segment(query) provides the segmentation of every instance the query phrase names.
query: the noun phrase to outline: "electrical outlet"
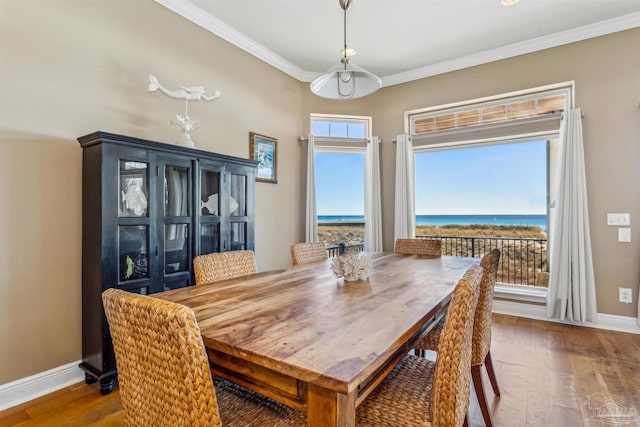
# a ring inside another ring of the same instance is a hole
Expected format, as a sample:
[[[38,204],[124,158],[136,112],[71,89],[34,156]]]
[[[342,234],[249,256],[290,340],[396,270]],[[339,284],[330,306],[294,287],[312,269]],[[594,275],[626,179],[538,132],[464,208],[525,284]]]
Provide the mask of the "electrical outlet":
[[[631,304],[632,302],[632,289],[630,288],[619,288],[619,302],[624,303]]]

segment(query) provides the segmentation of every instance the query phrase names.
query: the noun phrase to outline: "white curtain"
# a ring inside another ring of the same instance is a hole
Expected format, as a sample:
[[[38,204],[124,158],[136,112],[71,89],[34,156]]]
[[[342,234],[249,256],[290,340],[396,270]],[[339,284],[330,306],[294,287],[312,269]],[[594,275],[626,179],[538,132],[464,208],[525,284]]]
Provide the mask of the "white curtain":
[[[314,137],[311,133],[308,138],[307,153],[307,174],[306,197],[306,216],[305,239],[306,242],[314,242],[318,241],[317,211],[316,198],[316,187],[315,164],[315,152]]]
[[[415,237],[415,233],[414,182],[414,156],[412,143],[409,135],[398,135],[396,145],[396,167],[395,190],[395,208],[394,231],[394,240],[400,238],[411,238]]]
[[[379,149],[380,141],[378,137],[374,136],[368,140],[365,165],[365,216],[366,220],[365,231],[365,252],[379,252],[383,251],[382,234],[381,194],[380,175],[380,158]]]
[[[574,321],[596,321],[596,306],[595,285],[590,238],[582,130],[581,109],[574,109],[566,113],[562,121],[560,132],[560,155],[559,162],[555,228],[550,255],[551,260],[550,267],[551,272],[547,302],[547,316]]]

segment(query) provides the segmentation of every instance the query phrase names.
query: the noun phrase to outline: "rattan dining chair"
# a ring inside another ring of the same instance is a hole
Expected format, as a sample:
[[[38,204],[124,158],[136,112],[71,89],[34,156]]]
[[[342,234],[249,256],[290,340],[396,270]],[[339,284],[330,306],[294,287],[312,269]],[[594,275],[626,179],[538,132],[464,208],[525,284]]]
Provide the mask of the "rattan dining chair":
[[[480,264],[484,269],[480,289],[480,294],[474,320],[473,345],[471,371],[474,387],[486,426],[490,427],[493,425],[485,394],[482,380],[481,367],[485,365],[494,394],[500,397],[500,392],[492,362],[490,350],[491,342],[491,321],[492,305],[498,267],[501,254],[500,249],[494,249],[483,257]],[[420,342],[416,348],[421,351],[430,350],[439,352],[439,344],[444,322],[440,321]]]
[[[193,310],[179,304],[111,288],[105,291],[102,296],[105,312],[111,333],[117,365],[124,426],[246,426],[250,425],[271,426],[306,426],[306,418],[304,414],[222,379],[217,378],[214,386],[205,349]]]
[[[395,253],[410,255],[420,255],[441,256],[441,240],[416,238],[412,239],[398,238],[395,243]]]
[[[320,261],[328,259],[328,253],[325,244],[322,242],[308,242],[306,243],[299,243],[291,246],[291,256],[293,264],[302,264]]]
[[[356,412],[356,426],[412,426],[457,427],[468,425],[467,415],[470,396],[470,369],[473,322],[482,274],[482,267],[473,265],[467,271],[454,290],[440,343],[440,353],[435,363],[427,359],[408,354],[366,399],[361,403]]]
[[[217,282],[223,280],[235,278],[256,273],[257,270],[254,252],[250,250],[240,250],[238,251],[232,251],[206,254],[195,257],[193,261],[196,285]]]

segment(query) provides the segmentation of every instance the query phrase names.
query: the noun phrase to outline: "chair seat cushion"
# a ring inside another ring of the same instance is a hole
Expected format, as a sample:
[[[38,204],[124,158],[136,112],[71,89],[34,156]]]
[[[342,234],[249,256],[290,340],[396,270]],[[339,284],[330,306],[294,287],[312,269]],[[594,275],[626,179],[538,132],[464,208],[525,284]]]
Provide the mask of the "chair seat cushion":
[[[431,387],[433,383],[435,363],[426,359],[408,354],[365,400],[357,407],[356,420],[356,426],[392,426],[396,427],[405,426],[431,426]]]

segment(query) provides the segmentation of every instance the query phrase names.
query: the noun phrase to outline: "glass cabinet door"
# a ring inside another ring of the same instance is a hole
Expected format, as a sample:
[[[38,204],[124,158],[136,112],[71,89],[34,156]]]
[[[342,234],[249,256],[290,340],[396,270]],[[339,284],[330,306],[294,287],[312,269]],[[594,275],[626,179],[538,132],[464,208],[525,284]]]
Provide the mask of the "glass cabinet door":
[[[247,177],[244,175],[230,174],[230,191],[229,210],[231,216],[247,216],[247,211],[246,201],[247,199]]]
[[[203,163],[199,172],[200,178],[199,205],[200,211],[197,236],[198,236],[199,253],[204,254],[222,251],[222,234],[221,223],[224,213],[225,205],[224,201],[220,198],[220,194],[226,194],[225,189],[224,174],[221,166]]]
[[[149,227],[145,225],[122,225],[118,227],[119,251],[119,282],[125,282],[137,279],[144,279],[149,278]]]
[[[199,202],[200,212],[197,217],[196,248],[199,254],[236,250],[253,249],[253,206],[255,169],[230,163],[223,164],[219,163],[200,162],[200,169],[197,173],[200,180],[196,191],[200,198]]]
[[[165,224],[164,229],[164,262],[165,274],[186,271],[190,271],[190,250],[189,252],[190,243],[189,224]]]
[[[189,175],[190,169],[187,167],[174,166],[170,165],[165,165],[164,184],[164,215],[168,217],[185,217],[190,215],[189,209],[190,195],[190,182]]]
[[[148,217],[148,210],[149,190],[148,163],[125,160],[119,160],[119,208],[118,213],[119,217]]]
[[[247,233],[247,223],[243,221],[244,222],[231,222],[230,226],[231,250],[243,250],[247,249],[247,243],[246,239]]]
[[[192,174],[193,167],[190,160],[181,160],[161,158],[159,162],[159,167],[162,172],[162,182],[160,186],[161,215],[158,233],[161,244],[160,254],[162,257],[160,261],[164,269],[161,273],[163,277],[163,290],[173,289],[186,286],[191,283],[192,258],[192,229],[193,221],[191,216],[193,195]]]
[[[128,290],[134,290],[144,293],[148,288],[148,281],[151,277],[149,250],[150,246],[149,207],[149,163],[144,161],[120,158],[117,162],[118,173],[117,186],[118,190],[115,194],[117,198],[118,214],[117,228],[113,231],[117,233],[117,243],[114,247],[117,255],[117,280],[120,286]]]
[[[220,247],[220,223],[210,223],[208,224],[201,224],[200,237],[200,250],[201,254],[204,254],[216,252],[220,252],[221,248]]]
[[[201,172],[201,189],[200,193],[201,201],[200,205],[201,209],[201,215],[206,216],[221,216],[219,195],[220,193],[221,173],[217,170],[211,170],[203,169]]]
[[[190,200],[190,168],[181,166],[165,165],[164,182],[164,231],[163,235],[164,243],[164,258],[165,274],[184,271],[190,271],[190,236],[189,232],[190,218],[189,206]]]
[[[253,232],[249,228],[249,217],[251,208],[248,202],[250,198],[248,186],[250,179],[256,179],[253,177],[248,177],[246,169],[242,169],[230,166],[229,183],[230,202],[229,235],[230,243],[229,250],[240,250],[251,249],[248,240],[248,236]]]

